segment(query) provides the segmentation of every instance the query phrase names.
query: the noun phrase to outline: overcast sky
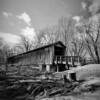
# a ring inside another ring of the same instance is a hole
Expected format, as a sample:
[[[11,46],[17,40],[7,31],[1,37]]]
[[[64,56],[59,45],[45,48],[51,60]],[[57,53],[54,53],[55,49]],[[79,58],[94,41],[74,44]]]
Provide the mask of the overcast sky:
[[[81,4],[81,0],[0,0],[0,36],[6,38],[7,41],[14,42],[18,41],[19,37],[17,36],[20,34],[22,34],[30,36],[33,34],[35,35],[38,30],[46,27],[52,25],[56,24],[59,18],[63,16],[65,17],[69,15],[73,15],[74,16],[78,15],[81,11],[82,9]],[[98,1],[100,0],[96,0]]]

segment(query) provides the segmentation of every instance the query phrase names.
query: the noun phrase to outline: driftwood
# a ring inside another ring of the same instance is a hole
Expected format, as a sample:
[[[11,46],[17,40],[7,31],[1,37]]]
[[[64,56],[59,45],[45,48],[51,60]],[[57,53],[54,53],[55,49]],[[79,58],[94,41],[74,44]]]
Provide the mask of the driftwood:
[[[5,84],[2,84],[2,89],[0,86],[0,99],[7,98],[7,100],[12,100],[12,98],[27,98],[32,97],[30,98],[41,97],[47,96],[51,97],[49,96],[54,96],[59,94],[63,94],[68,87],[70,87],[67,85],[72,83],[66,83],[65,85],[64,81],[62,84],[62,80],[58,80],[58,81],[54,79],[36,79],[28,77],[27,78],[23,76],[5,76],[0,82],[0,84],[3,83]]]
[[[25,78],[16,79],[12,81],[12,77],[11,79],[5,78],[3,76],[3,80],[1,81],[0,82],[1,86],[0,87],[0,99],[3,100],[3,99],[6,100],[17,100],[21,99],[28,100],[35,100],[35,98],[40,98],[38,99],[46,97],[52,97],[58,95],[69,95],[73,94],[73,92],[77,91],[78,89],[80,93],[81,92],[84,90],[80,89],[81,87],[82,89],[82,84],[85,82],[79,83],[81,82],[62,82],[62,79],[61,81],[59,80],[60,81],[50,80],[37,80],[37,81],[30,79],[26,79],[25,81]],[[89,89],[89,90],[88,89],[88,87],[85,91],[91,91],[92,89],[92,91],[96,90],[92,87],[94,86],[92,86]],[[9,85],[8,83],[9,81]],[[95,84],[91,84],[93,85]],[[78,88],[79,86],[80,88]],[[4,84],[1,84],[2,83]]]
[[[0,99],[3,100],[3,99],[6,100],[17,100],[21,99],[28,100],[35,100],[35,98],[54,97],[52,96],[61,95],[70,95],[77,90],[79,90],[79,92],[83,91],[82,84],[85,82],[72,82],[68,80],[67,81],[63,79],[47,79],[49,78],[45,79],[41,79],[32,77],[16,76],[12,77],[10,76],[6,76],[8,77],[3,77],[1,81],[0,79]],[[89,89],[90,92],[91,88],[93,90],[92,86],[90,86]],[[88,90],[87,86],[85,91],[87,91]],[[78,87],[80,87],[80,91],[79,89]],[[92,85],[94,85],[93,83]]]

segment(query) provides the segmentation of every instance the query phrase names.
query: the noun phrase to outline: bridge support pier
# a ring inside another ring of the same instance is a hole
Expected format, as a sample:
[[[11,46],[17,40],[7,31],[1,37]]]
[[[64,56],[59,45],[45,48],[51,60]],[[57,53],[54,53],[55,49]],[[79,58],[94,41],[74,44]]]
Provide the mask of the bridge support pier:
[[[50,72],[50,65],[48,63],[46,66],[46,71],[49,72]]]

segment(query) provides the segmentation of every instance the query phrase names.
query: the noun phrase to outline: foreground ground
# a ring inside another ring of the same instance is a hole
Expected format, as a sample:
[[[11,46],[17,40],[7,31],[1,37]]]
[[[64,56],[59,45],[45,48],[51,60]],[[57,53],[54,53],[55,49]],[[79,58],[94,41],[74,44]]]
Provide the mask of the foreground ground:
[[[96,69],[98,69],[97,71],[96,70],[95,71],[93,66],[89,65],[89,68],[88,65],[86,69],[82,68],[85,70],[81,75],[81,76],[80,80],[75,81],[66,79],[65,81],[63,78],[57,79],[56,80],[53,75],[52,79],[50,79],[48,77],[44,79],[40,79],[38,76],[38,78],[34,77],[18,76],[6,76],[0,77],[0,100],[100,100],[100,76],[98,71],[99,66],[98,64]],[[86,73],[86,71],[88,68],[88,72]],[[91,70],[89,71],[89,69],[94,69],[93,70]],[[81,73],[79,72],[78,72],[79,74]],[[91,73],[89,73],[90,72],[91,71]],[[92,74],[93,72],[93,76]],[[85,71],[85,74],[84,73]]]

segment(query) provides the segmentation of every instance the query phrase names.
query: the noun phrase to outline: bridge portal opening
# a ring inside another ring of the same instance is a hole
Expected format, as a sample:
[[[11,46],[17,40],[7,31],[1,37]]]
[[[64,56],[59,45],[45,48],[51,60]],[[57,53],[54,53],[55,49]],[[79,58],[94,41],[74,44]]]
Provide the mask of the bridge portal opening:
[[[55,53],[54,51],[56,57],[57,56],[64,56],[65,54],[65,48],[60,47],[56,46],[55,47]]]

